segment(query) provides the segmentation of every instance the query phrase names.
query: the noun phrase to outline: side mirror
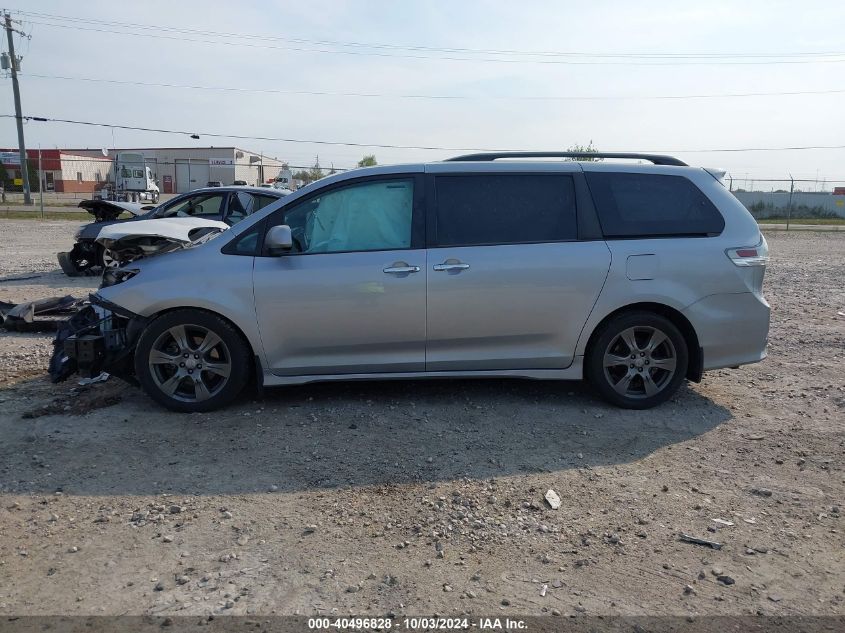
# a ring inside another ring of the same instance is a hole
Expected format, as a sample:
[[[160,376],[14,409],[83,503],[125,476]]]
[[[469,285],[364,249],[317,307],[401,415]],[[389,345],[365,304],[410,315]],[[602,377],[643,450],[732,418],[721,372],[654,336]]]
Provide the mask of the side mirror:
[[[293,248],[293,241],[291,229],[288,225],[278,225],[270,228],[265,238],[265,247],[269,255],[279,256]]]

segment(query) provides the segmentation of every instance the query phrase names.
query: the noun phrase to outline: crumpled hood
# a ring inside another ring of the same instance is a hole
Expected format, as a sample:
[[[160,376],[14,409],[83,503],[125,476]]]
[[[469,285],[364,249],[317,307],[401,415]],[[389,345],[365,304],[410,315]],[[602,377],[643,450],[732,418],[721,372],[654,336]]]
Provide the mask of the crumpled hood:
[[[107,221],[115,219],[124,212],[128,212],[136,217],[146,213],[156,205],[104,200],[84,200],[79,203],[79,207],[84,209],[93,215],[97,221]]]
[[[134,221],[106,226],[101,229],[96,241],[106,246],[128,237],[138,237],[143,236],[158,237],[182,243],[188,243],[192,241],[192,235],[203,229],[215,229],[219,232],[230,228],[226,223],[214,220],[190,217],[177,217]],[[209,231],[201,231],[205,234]]]

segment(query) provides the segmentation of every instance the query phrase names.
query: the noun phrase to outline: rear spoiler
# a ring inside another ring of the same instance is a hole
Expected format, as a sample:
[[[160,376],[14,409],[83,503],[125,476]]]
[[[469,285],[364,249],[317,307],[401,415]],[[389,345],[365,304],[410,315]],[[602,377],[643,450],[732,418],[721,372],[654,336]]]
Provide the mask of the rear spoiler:
[[[704,170],[720,183],[724,185],[724,179],[727,173],[726,169],[718,168],[704,168]]]

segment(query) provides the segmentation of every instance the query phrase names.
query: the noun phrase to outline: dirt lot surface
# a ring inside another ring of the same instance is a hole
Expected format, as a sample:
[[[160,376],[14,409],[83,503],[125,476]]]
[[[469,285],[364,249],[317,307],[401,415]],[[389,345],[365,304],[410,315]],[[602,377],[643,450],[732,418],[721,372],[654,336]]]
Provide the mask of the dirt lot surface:
[[[84,388],[73,382],[52,386],[43,376],[50,349],[49,336],[0,334],[0,615],[49,614],[500,614],[576,616],[603,614],[845,614],[845,546],[841,510],[845,485],[845,236],[838,233],[768,233],[772,254],[765,290],[774,309],[769,360],[755,366],[713,372],[659,409],[640,412],[612,409],[579,383],[508,381],[406,382],[320,385],[270,390],[263,401],[250,399],[216,414],[178,415],[161,410],[140,392],[115,380]],[[69,247],[75,223],[0,222],[6,240],[0,255],[0,300],[18,301],[67,292],[83,296],[97,281],[68,279],[56,271],[55,251]],[[720,550],[679,541],[680,532],[724,544]],[[563,504],[554,511],[543,500],[547,489],[556,490]]]

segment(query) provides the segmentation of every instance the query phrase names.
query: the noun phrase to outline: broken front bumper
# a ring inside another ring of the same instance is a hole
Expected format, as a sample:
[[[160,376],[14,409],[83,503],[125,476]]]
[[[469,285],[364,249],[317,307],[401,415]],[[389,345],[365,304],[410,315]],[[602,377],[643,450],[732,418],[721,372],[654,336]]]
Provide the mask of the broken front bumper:
[[[147,322],[146,318],[134,314],[94,294],[89,297],[90,303],[61,325],[54,340],[54,350],[50,365],[50,372],[53,382],[60,382],[75,373],[83,377],[92,378],[104,371],[135,384],[133,361],[135,346]]]
[[[77,241],[69,252],[63,252],[57,253],[57,260],[63,272],[68,276],[73,277],[87,275],[95,275],[99,273],[101,269],[100,260],[96,244],[92,241]]]

